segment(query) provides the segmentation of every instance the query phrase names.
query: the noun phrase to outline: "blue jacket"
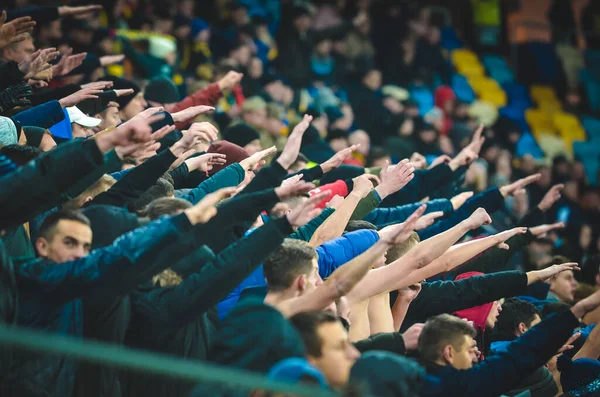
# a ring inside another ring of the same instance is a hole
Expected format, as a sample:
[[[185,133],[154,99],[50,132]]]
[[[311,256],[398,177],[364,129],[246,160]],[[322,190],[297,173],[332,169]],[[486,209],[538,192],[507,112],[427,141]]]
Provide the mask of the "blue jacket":
[[[324,279],[330,276],[336,268],[346,263],[364,252],[377,242],[379,238],[378,233],[372,230],[358,230],[353,232],[347,233],[340,237],[325,243],[315,249],[318,255],[319,271],[320,277]],[[224,318],[235,305],[239,299],[240,295],[244,289],[255,287],[266,287],[266,283],[263,271],[262,265],[256,269],[217,305],[220,319]]]
[[[59,264],[46,260],[38,260],[21,265],[15,269],[19,298],[18,325],[76,337],[82,337],[82,298],[99,294],[115,295],[129,290],[196,249],[198,242],[193,238],[181,238],[192,227],[184,214],[169,218],[163,218],[119,237],[111,246],[93,251],[86,257],[73,261]],[[42,396],[72,396],[76,364],[63,356],[48,356],[17,353],[15,362],[16,374],[12,385],[15,395]]]
[[[571,336],[573,329],[579,325],[578,319],[569,311],[554,314],[546,318],[540,323],[502,349],[498,349],[496,354],[467,370],[459,370],[449,366],[431,365],[428,369],[428,373],[439,378],[441,382],[439,386],[444,392],[444,396],[476,397],[485,396],[498,396],[514,388],[527,376],[546,363],[567,340]],[[421,396],[439,396],[439,394],[425,391]]]
[[[204,198],[208,194],[212,193],[217,190],[226,187],[234,187],[240,184],[245,179],[245,171],[240,165],[236,163],[225,168],[204,181],[197,187],[191,190],[186,194],[178,197],[194,204],[196,204]]]
[[[417,202],[400,206],[385,208],[376,208],[363,219],[379,227],[384,227],[390,224],[394,224],[403,222],[416,210],[424,203]],[[427,207],[425,213],[428,213],[440,211],[444,212],[444,216],[452,215],[453,209],[451,201],[447,199],[436,199],[426,202]]]
[[[36,126],[47,129],[65,119],[65,115],[63,109],[58,101],[54,100],[54,101],[47,102],[31,108],[12,116],[12,119],[18,121],[23,126]]]

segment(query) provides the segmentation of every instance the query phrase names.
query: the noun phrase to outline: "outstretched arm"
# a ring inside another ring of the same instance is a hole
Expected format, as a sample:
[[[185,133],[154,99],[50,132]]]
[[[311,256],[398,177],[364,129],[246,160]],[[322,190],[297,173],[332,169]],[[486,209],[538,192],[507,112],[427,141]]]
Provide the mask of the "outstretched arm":
[[[486,211],[482,209],[478,209],[466,220],[447,231],[420,243],[406,254],[388,266],[374,270],[368,274],[358,287],[351,292],[348,296],[349,302],[358,302],[380,293],[396,290],[409,285],[404,282],[408,274],[424,267],[440,256],[459,239],[469,231],[479,227],[484,224],[489,224],[491,221]]]

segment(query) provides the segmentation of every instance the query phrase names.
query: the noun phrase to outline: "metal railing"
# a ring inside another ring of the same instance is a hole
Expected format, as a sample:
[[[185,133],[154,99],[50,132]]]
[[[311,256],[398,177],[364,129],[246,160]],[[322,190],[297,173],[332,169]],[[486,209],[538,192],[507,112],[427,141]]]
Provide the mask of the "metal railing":
[[[331,392],[301,384],[292,384],[270,380],[264,377],[237,369],[221,367],[198,361],[181,359],[174,357],[120,346],[108,343],[78,339],[35,331],[25,328],[0,326],[0,346],[8,348],[36,352],[66,356],[78,360],[84,360],[90,363],[143,372],[148,374],[201,384],[215,384],[249,390],[257,389],[282,393],[290,393],[298,396],[325,397],[335,397],[336,393]]]

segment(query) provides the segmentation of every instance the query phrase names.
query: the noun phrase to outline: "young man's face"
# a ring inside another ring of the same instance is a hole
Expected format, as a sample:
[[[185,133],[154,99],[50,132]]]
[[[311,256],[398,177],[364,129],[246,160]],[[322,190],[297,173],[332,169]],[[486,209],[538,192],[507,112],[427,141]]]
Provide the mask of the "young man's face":
[[[450,360],[448,360],[450,365],[456,369],[463,370],[472,368],[474,362],[477,362],[478,356],[477,342],[469,335],[463,335],[463,340],[457,350],[451,344],[450,347],[452,354]]]
[[[495,328],[494,327],[497,321],[498,316],[502,310],[502,307],[500,301],[495,301],[493,304],[492,308],[486,320],[486,328],[489,329]]]
[[[317,332],[321,343],[321,355],[317,357],[308,356],[308,361],[322,372],[327,380],[330,386],[334,388],[342,388],[348,381],[350,371],[355,362],[360,356],[359,352],[349,340],[347,332],[340,322],[335,322],[325,323],[320,325]]]
[[[4,58],[9,61],[14,61],[18,63],[22,62],[35,51],[35,47],[32,40],[24,40],[14,45],[6,47],[4,50]]]
[[[572,271],[564,271],[551,280],[550,287],[550,291],[557,295],[560,300],[565,303],[572,303],[574,300],[574,295],[577,288],[578,284],[574,276]]]
[[[71,123],[72,129],[72,137],[75,138],[85,138],[93,135],[94,133],[92,129],[87,127],[82,126],[76,123]]]
[[[143,111],[147,106],[147,104],[143,96],[143,92],[139,92],[121,111],[121,118],[125,121],[129,120],[135,116]]]
[[[36,242],[36,247],[40,256],[58,263],[62,263],[75,260],[88,255],[91,249],[92,237],[92,232],[89,226],[76,221],[63,219],[58,222],[52,235],[48,240],[42,237],[38,238]]]
[[[256,139],[244,146],[244,148],[250,156],[262,150],[262,146],[261,145],[260,140]]]
[[[118,105],[116,106],[110,106],[104,111],[100,114],[93,117],[102,118],[102,122],[95,130],[99,132],[107,128],[117,126],[122,122],[120,117]]]
[[[319,274],[319,269],[318,262],[317,258],[313,258],[312,263],[312,268],[310,272],[307,277],[307,280],[305,290],[306,292],[314,289],[323,283],[323,282]]]

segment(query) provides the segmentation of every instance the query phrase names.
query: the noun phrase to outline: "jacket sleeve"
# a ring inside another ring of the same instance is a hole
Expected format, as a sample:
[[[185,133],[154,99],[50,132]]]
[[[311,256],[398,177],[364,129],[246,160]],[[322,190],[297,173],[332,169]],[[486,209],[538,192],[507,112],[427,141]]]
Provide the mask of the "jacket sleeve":
[[[19,69],[17,62],[11,61],[0,65],[0,76],[2,76],[2,79],[0,79],[0,90],[3,90],[13,85],[19,84],[24,80],[25,76]]]
[[[120,170],[121,166],[121,161],[115,151],[114,149],[104,155],[104,163],[85,176],[75,183],[68,187],[66,189],[62,196],[62,201],[68,201],[82,193],[86,189],[97,181],[101,177],[105,174],[114,172]]]
[[[219,88],[217,83],[213,83],[204,89],[200,90],[178,102],[170,112],[175,113],[193,106],[206,105],[211,106],[215,106],[223,94]],[[182,122],[176,123],[176,129],[185,129],[190,123],[190,119]]]
[[[169,173],[173,179],[174,183],[174,187],[176,190],[185,188],[185,182],[189,174],[189,168],[185,162],[180,165],[180,166],[169,172]]]
[[[404,221],[416,210],[423,204],[421,203],[415,203],[411,204],[407,204],[402,206],[386,208],[376,208],[363,219],[374,224],[379,227],[383,227],[391,224],[400,223]],[[441,211],[444,212],[444,216],[450,215],[453,211],[452,203],[447,199],[436,199],[427,202],[426,213]]]
[[[36,89],[34,90],[34,94],[31,101],[33,105],[38,105],[47,102],[55,100],[59,100],[72,94],[80,90],[82,88],[76,84],[67,84],[59,87],[48,87]]]
[[[493,187],[467,200],[462,206],[446,219],[437,222],[425,229],[418,232],[418,234],[421,240],[425,240],[433,236],[443,232],[453,227],[470,216],[477,208],[482,207],[486,209],[490,213],[495,212],[504,206],[504,199],[497,187]]]
[[[180,285],[163,295],[162,309],[167,312],[169,324],[176,327],[181,327],[196,318],[199,314],[220,302],[232,290],[254,271],[264,260],[274,250],[282,243],[284,238],[292,231],[287,218],[283,217],[273,221],[269,222],[237,242],[232,244],[219,255],[214,262],[206,265],[198,272],[186,278]]]
[[[302,170],[290,175],[290,177],[297,175],[302,175],[302,180],[309,182],[320,179],[324,174],[322,169],[320,165],[311,168],[305,169]]]
[[[16,120],[23,126],[35,126],[47,129],[61,121],[66,117],[61,106],[58,101],[50,101],[31,108],[12,116],[12,119]]]
[[[315,249],[318,255],[319,273],[322,279],[326,279],[339,267],[366,251],[379,240],[379,236],[376,231],[364,229],[351,232],[325,243]]]
[[[547,363],[570,337],[574,329],[579,325],[578,320],[569,310],[559,313],[553,314],[509,344],[506,350],[488,358],[479,364],[467,370],[451,372],[452,376],[443,376],[440,387],[444,390],[450,390],[462,396],[500,395],[513,388],[528,374]]]
[[[318,228],[335,210],[332,208],[325,208],[321,213],[321,214],[312,220],[307,224],[299,228],[294,233],[290,234],[289,238],[301,240],[309,242],[315,232]]]
[[[183,199],[195,204],[201,201],[205,196],[222,188],[236,186],[244,180],[245,172],[241,166],[237,163],[229,166],[220,171],[208,179],[204,181],[197,187],[193,189],[187,194],[181,197]]]
[[[326,205],[333,196],[338,195],[342,197],[346,197],[349,192],[348,186],[346,182],[342,180],[338,180],[338,181],[328,184],[319,187],[309,192],[310,196],[329,190],[331,191],[331,195],[318,204],[316,208],[325,208]]]
[[[278,187],[287,175],[287,171],[276,161],[266,167],[262,168],[256,175],[248,185],[244,188],[240,194],[246,194],[267,189]]]
[[[387,197],[381,204],[382,207],[392,207],[419,201],[441,187],[452,182],[454,177],[452,169],[446,164],[441,164],[429,170],[417,170],[413,179],[409,184],[399,191]]]
[[[366,197],[360,200],[353,213],[351,216],[350,220],[363,220],[369,214],[374,210],[377,209],[381,202],[381,198],[379,194],[373,189]]]
[[[450,313],[491,302],[503,298],[520,295],[527,289],[527,275],[518,271],[503,272],[472,277],[455,281],[438,281],[422,283],[422,290],[409,307],[401,329],[404,330],[416,323],[425,322],[429,317],[445,313]]]
[[[87,204],[92,205],[109,205],[122,207],[127,205],[138,198],[148,189],[168,170],[170,166],[177,158],[170,150],[164,150],[159,154],[154,156],[143,163],[135,167],[128,172],[114,185],[108,190],[100,194]]]
[[[10,22],[11,20],[25,16],[30,16],[33,20],[37,22],[38,26],[43,23],[59,19],[58,7],[54,6],[31,6],[33,7],[21,8],[15,9],[7,11],[7,22]]]
[[[406,351],[404,340],[401,333],[396,332],[392,333],[381,333],[373,335],[366,339],[354,343],[354,346],[362,353],[373,350],[385,351],[401,355],[405,355]]]
[[[83,141],[76,140],[59,146],[53,150],[44,154],[10,174],[0,179],[0,229],[8,229],[17,226],[60,204],[63,191],[95,169],[103,164],[103,156],[93,140]]]
[[[41,294],[59,304],[81,297],[107,290],[124,292],[166,268],[171,264],[198,248],[197,236],[185,236],[192,228],[185,214],[169,218],[163,218],[125,234],[116,239],[111,246],[92,251],[88,256],[74,261],[59,264],[46,261],[35,262],[21,266],[18,271],[24,280],[22,287],[36,294]]]

